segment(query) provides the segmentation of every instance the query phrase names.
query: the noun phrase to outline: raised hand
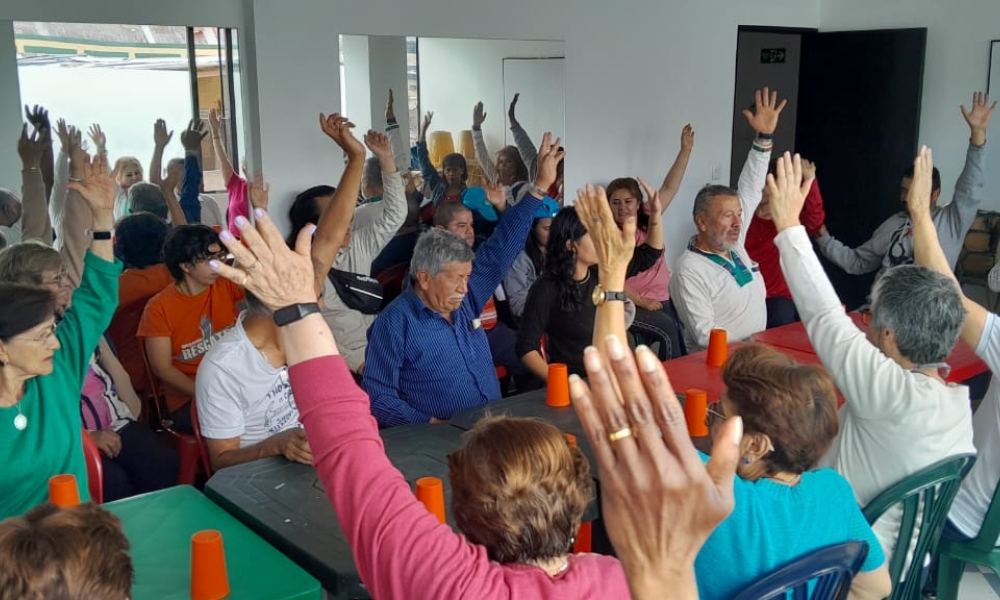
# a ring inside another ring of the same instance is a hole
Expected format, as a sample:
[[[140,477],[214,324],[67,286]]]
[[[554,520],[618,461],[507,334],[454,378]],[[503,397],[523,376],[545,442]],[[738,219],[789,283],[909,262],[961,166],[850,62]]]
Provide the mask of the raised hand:
[[[256,229],[246,218],[238,217],[236,223],[241,232],[242,242],[225,230],[220,234],[220,240],[235,257],[237,266],[229,266],[217,260],[209,261],[210,269],[250,291],[268,308],[275,310],[295,304],[316,302],[312,261],[310,255],[314,225],[304,227],[296,240],[294,251],[290,249],[265,210],[255,210]]]
[[[637,180],[645,191],[647,201],[649,205],[649,210],[650,218],[659,218],[663,211],[662,201],[658,190],[653,189],[648,182],[641,178],[637,178]]]
[[[107,155],[98,153],[90,160],[85,160],[81,170],[82,181],[70,181],[67,186],[70,190],[79,192],[83,198],[87,201],[95,215],[102,213],[107,214],[113,213],[117,189],[116,179],[118,171],[109,173],[107,169]]]
[[[320,116],[320,125],[323,132],[329,137],[343,150],[347,153],[349,157],[358,157],[363,158],[366,153],[364,146],[353,136],[352,129],[356,126],[350,120],[337,113],[333,113],[328,117],[321,113]]]
[[[395,120],[394,107],[394,98],[393,91],[390,87],[388,94],[388,96],[385,113],[385,118],[387,123]]]
[[[211,134],[214,138],[219,136],[221,131],[221,121],[219,115],[219,111],[215,108],[211,108],[209,111],[209,115],[208,122]]]
[[[106,136],[100,125],[95,123],[91,125],[88,131],[88,136],[94,144],[97,152],[102,153],[106,152]]]
[[[681,137],[681,148],[687,152],[691,152],[693,149],[695,141],[695,132],[693,128],[690,124],[686,124],[682,130]]]
[[[551,132],[546,132],[543,137],[538,153],[538,164],[536,176],[534,181],[535,185],[545,190],[549,189],[557,177],[557,168],[560,162],[564,159],[565,151],[559,151],[561,137],[551,142]]]
[[[803,179],[814,179],[816,176],[816,166],[814,162],[802,158],[802,173]]]
[[[986,141],[986,134],[993,112],[997,105],[995,100],[991,105],[989,94],[982,92],[975,92],[973,96],[973,104],[970,111],[962,104],[961,111],[972,132],[972,143],[977,146],[982,146]]]
[[[636,216],[628,218],[620,230],[616,224],[604,188],[588,185],[585,189],[578,190],[577,199],[574,205],[578,214],[592,241],[598,258],[598,265],[604,281],[608,279],[604,274],[616,274],[624,278],[627,267],[633,256],[635,247]]]
[[[933,178],[933,162],[931,149],[923,145],[914,161],[914,170],[911,184],[906,199],[907,208],[910,215],[921,215],[929,217],[930,213]]]
[[[768,135],[773,134],[776,129],[780,115],[787,104],[787,100],[782,100],[779,105],[777,98],[777,92],[771,92],[767,86],[755,92],[755,111],[744,110],[743,113],[751,127],[758,133]]]
[[[487,182],[484,186],[487,200],[494,208],[498,212],[504,212],[507,207],[507,200],[506,189],[502,184],[491,182]]]
[[[262,176],[258,174],[253,179],[249,186],[249,200],[252,208],[256,209],[267,210],[269,202],[269,186],[264,181]]]
[[[432,111],[428,111],[425,115],[420,129],[419,140],[421,142],[426,142],[426,136],[432,121],[433,115],[434,114]]]
[[[73,178],[82,179],[82,168],[89,163],[89,158],[84,148],[84,144],[81,131],[75,127],[69,127],[69,147],[70,165]]]
[[[516,118],[516,105],[519,99],[519,93],[515,93],[515,94],[509,106],[508,113],[509,122],[511,128],[517,127],[519,123]],[[484,116],[485,119],[485,113]]]
[[[166,122],[162,119],[158,119],[154,125],[154,144],[160,148],[165,148],[171,141],[174,133],[172,130],[168,132]]]
[[[195,153],[200,152],[201,144],[208,131],[204,123],[201,119],[194,119],[189,122],[188,128],[181,133],[181,142],[186,151]]]
[[[51,126],[48,111],[40,105],[35,105],[32,109],[25,105],[25,112],[27,120],[39,134],[39,140],[44,143],[51,143]]]
[[[478,102],[474,107],[473,120],[473,128],[479,128],[485,120],[487,116],[482,102]]]
[[[708,464],[702,464],[687,431],[682,410],[661,363],[651,351],[642,347],[633,356],[617,337],[609,337],[605,346],[608,362],[593,348],[588,348],[583,358],[590,385],[575,375],[570,379],[571,400],[593,449],[600,475],[601,506],[609,537],[625,570],[634,599],[659,598],[668,584],[675,597],[698,597],[693,568],[695,557],[715,527],[731,513],[734,505],[733,488],[743,424],[737,416],[720,425]]]
[[[61,149],[64,153],[69,154],[71,142],[71,132],[74,128],[68,126],[64,119],[60,118],[57,122],[56,132],[61,144]]]
[[[767,186],[770,196],[769,206],[772,218],[776,228],[779,232],[785,229],[799,224],[799,216],[805,203],[805,199],[813,183],[812,179],[803,179],[801,157],[797,154],[793,157],[787,152],[777,160],[777,171],[775,175],[767,175]]]
[[[370,129],[364,136],[364,143],[380,161],[382,165],[390,164],[394,164],[394,160],[392,148],[388,137],[384,134]]]
[[[29,135],[28,124],[23,125],[17,149],[20,156],[23,168],[28,169],[39,169],[42,158],[46,150],[47,145],[43,138],[42,132],[34,127]]]

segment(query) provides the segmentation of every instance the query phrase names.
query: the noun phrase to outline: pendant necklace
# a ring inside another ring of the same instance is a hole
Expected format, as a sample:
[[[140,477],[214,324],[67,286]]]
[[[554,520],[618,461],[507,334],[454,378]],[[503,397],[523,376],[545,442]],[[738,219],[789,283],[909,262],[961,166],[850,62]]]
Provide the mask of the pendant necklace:
[[[19,431],[25,430],[27,426],[27,418],[22,413],[20,407],[20,400],[15,406],[18,412],[17,416],[14,417],[13,422],[14,427]]]

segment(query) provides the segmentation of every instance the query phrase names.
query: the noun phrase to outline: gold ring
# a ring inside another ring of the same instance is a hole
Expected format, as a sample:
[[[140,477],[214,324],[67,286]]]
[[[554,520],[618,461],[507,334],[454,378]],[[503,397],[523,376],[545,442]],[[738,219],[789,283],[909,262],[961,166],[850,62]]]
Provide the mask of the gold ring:
[[[634,435],[633,434],[630,427],[627,426],[623,428],[609,434],[609,440],[613,443]]]

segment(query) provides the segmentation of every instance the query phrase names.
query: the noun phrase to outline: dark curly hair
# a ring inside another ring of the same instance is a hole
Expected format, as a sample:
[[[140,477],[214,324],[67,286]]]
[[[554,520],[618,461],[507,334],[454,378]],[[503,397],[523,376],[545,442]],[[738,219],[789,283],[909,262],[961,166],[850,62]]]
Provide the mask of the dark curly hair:
[[[147,212],[138,212],[125,217],[118,222],[115,227],[115,245],[116,255],[123,261],[125,268],[142,269],[163,263],[163,246],[170,228],[166,221],[154,214]]]
[[[496,158],[499,159],[502,155],[515,165],[515,175],[514,182],[528,181],[529,177],[528,169],[516,146],[505,146],[497,151]]]
[[[174,279],[179,283],[184,280],[184,271],[181,265],[186,264],[192,264],[197,261],[208,257],[210,253],[209,249],[212,244],[222,247],[218,234],[209,226],[197,224],[199,225],[185,225],[176,227],[167,235],[163,248],[164,262]]]
[[[456,524],[471,542],[484,546],[490,559],[502,564],[552,559],[570,551],[588,502],[594,497],[594,489],[588,461],[579,449],[571,444],[554,425],[535,419],[486,416],[467,434],[465,444],[447,457],[452,494],[452,511]]]
[[[294,248],[298,235],[303,228],[310,224],[317,225],[321,216],[321,212],[317,199],[321,197],[332,196],[336,193],[336,188],[328,185],[318,185],[305,190],[297,196],[289,210],[289,218],[291,225],[291,229],[286,241],[289,246]]]
[[[581,291],[574,278],[576,259],[576,252],[570,248],[569,242],[575,242],[588,233],[574,207],[563,208],[554,218],[551,225],[547,247],[543,276],[551,280],[557,287],[560,306],[563,310],[572,311],[578,308],[582,301]]]

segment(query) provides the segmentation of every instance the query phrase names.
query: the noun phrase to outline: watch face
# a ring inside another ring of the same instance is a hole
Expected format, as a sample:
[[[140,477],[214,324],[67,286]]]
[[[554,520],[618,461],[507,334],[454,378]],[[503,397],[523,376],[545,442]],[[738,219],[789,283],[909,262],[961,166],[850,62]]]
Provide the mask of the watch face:
[[[592,295],[592,301],[595,306],[599,306],[603,303],[604,299],[604,292],[600,285],[599,285],[594,288]]]

